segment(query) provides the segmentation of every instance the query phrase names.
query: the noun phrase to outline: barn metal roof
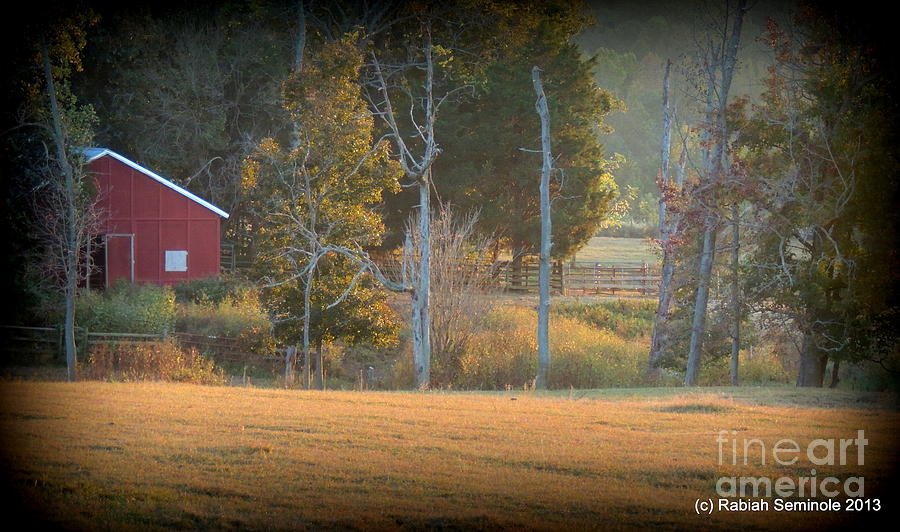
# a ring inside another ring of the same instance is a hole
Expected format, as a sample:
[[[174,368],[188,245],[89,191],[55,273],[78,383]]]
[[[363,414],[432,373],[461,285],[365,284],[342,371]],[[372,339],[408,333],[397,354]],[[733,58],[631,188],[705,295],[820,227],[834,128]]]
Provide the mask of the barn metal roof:
[[[228,213],[194,194],[151,171],[131,160],[117,153],[105,148],[85,148],[83,152],[89,163],[105,155],[110,156],[155,180],[165,186],[194,201],[216,213],[224,218],[230,218]]]

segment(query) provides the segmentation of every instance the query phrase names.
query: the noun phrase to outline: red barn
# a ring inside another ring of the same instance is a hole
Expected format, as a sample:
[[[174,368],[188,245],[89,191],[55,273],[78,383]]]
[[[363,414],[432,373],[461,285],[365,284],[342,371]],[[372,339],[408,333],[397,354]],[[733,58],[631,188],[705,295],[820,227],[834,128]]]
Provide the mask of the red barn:
[[[229,216],[225,211],[119,154],[103,148],[84,149],[89,171],[94,174],[100,197],[99,207],[102,214],[100,242],[91,251],[96,269],[89,282],[90,286],[109,286],[118,279],[159,284],[168,284],[215,275],[220,272],[220,220]]]

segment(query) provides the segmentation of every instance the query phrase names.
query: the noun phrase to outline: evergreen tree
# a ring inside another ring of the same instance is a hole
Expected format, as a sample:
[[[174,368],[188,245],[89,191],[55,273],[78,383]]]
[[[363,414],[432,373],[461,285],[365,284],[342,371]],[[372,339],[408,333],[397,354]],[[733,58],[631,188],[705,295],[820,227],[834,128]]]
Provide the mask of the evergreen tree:
[[[572,254],[592,237],[609,211],[617,190],[598,135],[607,129],[603,118],[619,104],[607,91],[598,88],[592,78],[593,61],[584,59],[569,39],[586,23],[574,6],[565,11],[548,9],[517,18],[519,39],[515,48],[501,49],[495,60],[486,67],[475,97],[460,104],[440,126],[444,152],[435,164],[435,172],[442,177],[437,189],[441,200],[463,209],[480,209],[480,230],[498,237],[517,254],[537,252],[540,235],[540,210],[537,178],[541,168],[539,130],[535,127],[534,98],[530,77],[531,65],[541,66],[549,105],[556,169],[551,186],[553,217],[553,257],[563,258]]]

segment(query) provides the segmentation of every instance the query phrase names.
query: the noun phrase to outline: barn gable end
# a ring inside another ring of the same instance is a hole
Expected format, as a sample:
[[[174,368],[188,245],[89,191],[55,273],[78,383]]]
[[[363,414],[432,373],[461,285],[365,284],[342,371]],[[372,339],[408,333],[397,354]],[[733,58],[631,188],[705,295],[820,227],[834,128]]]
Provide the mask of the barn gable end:
[[[219,274],[220,254],[220,220],[229,216],[225,211],[140,165],[108,149],[92,148],[85,151],[88,168],[94,175],[100,196],[100,208],[103,216],[102,233],[98,247],[93,250],[96,265],[102,270],[102,275],[95,275],[93,285],[102,284],[108,286],[121,278],[137,282],[151,282],[157,284],[170,284]]]

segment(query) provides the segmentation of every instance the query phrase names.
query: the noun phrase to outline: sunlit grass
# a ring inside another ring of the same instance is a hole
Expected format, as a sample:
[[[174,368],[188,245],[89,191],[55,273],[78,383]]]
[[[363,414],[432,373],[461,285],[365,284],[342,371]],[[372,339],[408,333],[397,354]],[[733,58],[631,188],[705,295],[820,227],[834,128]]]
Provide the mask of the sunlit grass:
[[[659,261],[655,245],[650,239],[640,238],[594,237],[583,248],[576,253],[576,261],[611,263],[622,262],[645,262],[652,265]]]
[[[769,443],[788,437],[804,444],[815,438],[851,437],[863,428],[869,441],[865,466],[819,467],[819,474],[864,474],[868,495],[886,487],[894,463],[893,442],[900,419],[895,411],[843,408],[845,404],[873,406],[885,397],[869,394],[864,402],[826,390],[798,393],[809,402],[816,398],[829,409],[787,406],[795,389],[767,389],[557,391],[553,393],[395,393],[305,392],[155,383],[59,383],[3,382],[0,416],[6,474],[31,511],[55,524],[80,529],[302,529],[306,528],[415,529],[450,527],[494,529],[605,529],[647,527],[681,529],[687,527],[784,529],[789,526],[824,529],[855,516],[842,513],[694,515],[696,498],[715,498],[715,480],[722,475],[807,475],[810,464],[805,459],[788,469],[757,464],[746,467],[718,466],[716,434],[725,428]]]

